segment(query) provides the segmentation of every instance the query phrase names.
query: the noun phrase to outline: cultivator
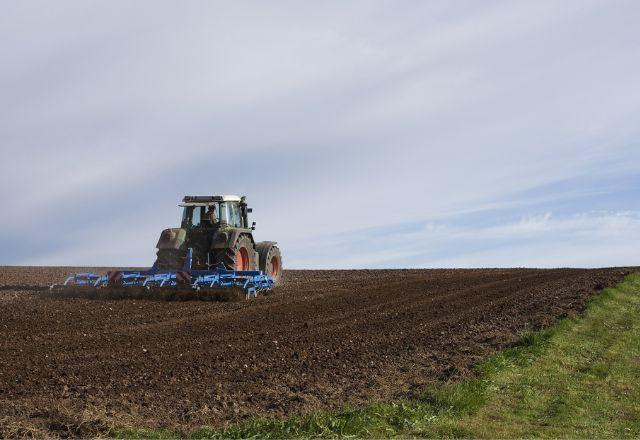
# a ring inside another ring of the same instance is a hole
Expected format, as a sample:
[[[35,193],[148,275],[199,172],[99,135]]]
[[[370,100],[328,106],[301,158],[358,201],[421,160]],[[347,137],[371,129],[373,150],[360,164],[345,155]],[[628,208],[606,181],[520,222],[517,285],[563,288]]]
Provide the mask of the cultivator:
[[[274,279],[259,270],[229,270],[221,267],[213,270],[192,270],[192,252],[190,248],[182,270],[170,271],[159,269],[157,262],[148,270],[120,270],[110,271],[103,275],[89,272],[70,275],[62,284],[53,284],[49,291],[66,296],[83,296],[103,298],[127,298],[170,299],[236,300],[254,298],[258,293],[271,289],[274,284]]]

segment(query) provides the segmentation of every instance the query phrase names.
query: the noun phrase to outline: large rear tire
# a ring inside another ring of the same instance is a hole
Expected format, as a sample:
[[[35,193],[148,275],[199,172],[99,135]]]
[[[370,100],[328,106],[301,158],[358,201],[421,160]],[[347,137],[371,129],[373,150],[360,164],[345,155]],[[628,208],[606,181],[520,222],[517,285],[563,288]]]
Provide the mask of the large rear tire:
[[[257,270],[257,265],[254,257],[255,253],[255,248],[251,239],[246,235],[240,235],[233,247],[221,250],[214,255],[214,262],[216,266],[222,265],[229,270]]]
[[[279,284],[283,281],[282,274],[282,269],[283,271],[281,254],[279,248],[272,242],[261,242],[256,245],[259,257],[259,266],[260,270],[274,279],[275,285]]]

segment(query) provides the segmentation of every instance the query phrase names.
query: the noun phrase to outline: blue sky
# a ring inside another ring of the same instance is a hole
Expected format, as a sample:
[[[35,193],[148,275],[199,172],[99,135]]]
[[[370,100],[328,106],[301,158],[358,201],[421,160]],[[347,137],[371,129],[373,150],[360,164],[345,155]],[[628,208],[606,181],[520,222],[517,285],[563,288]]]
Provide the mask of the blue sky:
[[[2,214],[0,218],[0,264],[75,265],[151,265],[159,232],[180,222],[177,204],[184,194],[245,193],[254,209],[257,239],[279,240],[286,266],[294,268],[576,266],[640,265],[640,124],[640,4],[636,1],[399,1],[302,2],[28,1],[0,4],[0,162]]]

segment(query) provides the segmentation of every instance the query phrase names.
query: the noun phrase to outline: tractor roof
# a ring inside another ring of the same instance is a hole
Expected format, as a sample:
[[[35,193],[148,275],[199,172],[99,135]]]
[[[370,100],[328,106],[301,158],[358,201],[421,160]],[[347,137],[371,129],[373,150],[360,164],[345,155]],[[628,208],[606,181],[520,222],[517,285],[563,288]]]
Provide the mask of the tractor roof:
[[[228,202],[226,201],[238,202],[242,201],[242,197],[235,195],[215,195],[211,196],[185,196],[180,206],[204,206],[213,204],[219,202]]]

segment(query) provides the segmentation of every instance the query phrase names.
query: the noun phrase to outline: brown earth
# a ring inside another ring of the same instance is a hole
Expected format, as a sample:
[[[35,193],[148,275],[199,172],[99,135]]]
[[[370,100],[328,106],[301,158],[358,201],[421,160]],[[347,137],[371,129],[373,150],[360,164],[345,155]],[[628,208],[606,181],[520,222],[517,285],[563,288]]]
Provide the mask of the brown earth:
[[[65,277],[73,268],[0,268],[0,432],[5,436],[89,436],[102,434],[113,426],[158,427],[186,431],[202,425],[217,425],[254,416],[280,416],[418,394],[429,382],[469,374],[470,367],[496,350],[512,344],[525,329],[536,329],[584,309],[585,301],[596,292],[619,281],[633,269],[552,269],[287,271],[285,285],[258,299],[233,303],[193,301],[173,302],[146,300],[100,300],[47,297],[44,287]]]

